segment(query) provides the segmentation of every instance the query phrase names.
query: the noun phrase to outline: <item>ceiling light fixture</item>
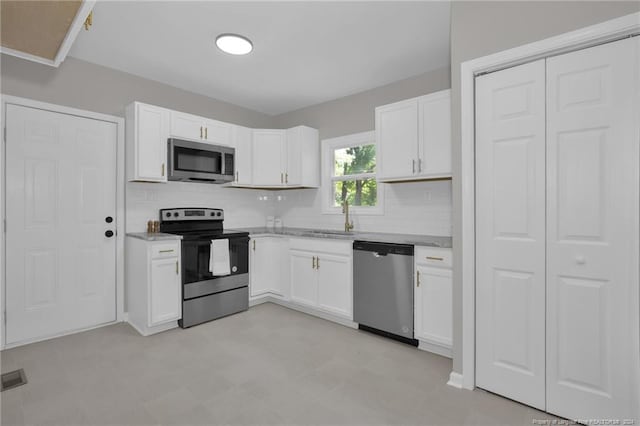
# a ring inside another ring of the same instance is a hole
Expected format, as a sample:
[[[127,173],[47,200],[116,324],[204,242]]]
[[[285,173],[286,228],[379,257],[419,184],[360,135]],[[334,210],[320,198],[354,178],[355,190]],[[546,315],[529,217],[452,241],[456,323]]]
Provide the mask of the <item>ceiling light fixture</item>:
[[[216,46],[224,52],[234,55],[244,55],[249,53],[253,50],[253,46],[251,41],[247,38],[240,35],[227,33],[219,35],[216,39]]]

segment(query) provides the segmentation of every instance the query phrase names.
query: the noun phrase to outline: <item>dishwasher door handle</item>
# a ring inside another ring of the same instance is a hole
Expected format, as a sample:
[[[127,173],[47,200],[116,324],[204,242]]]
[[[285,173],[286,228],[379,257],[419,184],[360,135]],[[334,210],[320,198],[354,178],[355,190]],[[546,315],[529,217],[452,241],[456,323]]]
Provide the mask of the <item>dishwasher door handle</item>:
[[[374,257],[378,258],[387,256],[387,254],[385,253],[382,254],[378,252],[371,252]]]

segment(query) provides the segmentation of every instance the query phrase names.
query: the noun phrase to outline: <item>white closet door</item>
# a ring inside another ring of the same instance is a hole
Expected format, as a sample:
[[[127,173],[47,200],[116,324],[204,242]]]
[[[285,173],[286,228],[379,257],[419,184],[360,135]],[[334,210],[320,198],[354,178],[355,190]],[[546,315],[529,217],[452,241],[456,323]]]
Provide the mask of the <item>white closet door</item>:
[[[626,39],[548,59],[547,117],[548,223],[547,248],[547,411],[569,418],[615,419],[634,418],[639,407],[637,390],[638,372],[638,203],[639,185],[638,112],[637,108],[638,39]]]
[[[15,105],[6,105],[7,138],[6,147],[6,307],[7,317],[6,340],[8,344],[39,339],[116,320],[116,238],[104,235],[107,230],[115,231],[115,222],[107,223],[105,217],[115,218],[116,202],[116,152],[117,126],[113,123]]]
[[[478,386],[541,409],[545,408],[545,116],[545,61],[542,60],[476,78],[476,188],[477,270],[476,293],[476,381]]]

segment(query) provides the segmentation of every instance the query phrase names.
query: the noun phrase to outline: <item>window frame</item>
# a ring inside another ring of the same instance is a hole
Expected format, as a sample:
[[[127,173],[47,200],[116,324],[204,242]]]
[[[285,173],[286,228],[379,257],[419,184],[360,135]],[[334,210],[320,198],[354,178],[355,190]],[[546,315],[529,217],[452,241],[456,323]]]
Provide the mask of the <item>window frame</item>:
[[[377,179],[378,156],[375,131],[370,131],[321,140],[321,159],[322,163],[321,172],[321,180],[322,214],[329,214],[342,215],[342,208],[333,206],[333,186],[335,181],[346,180],[355,180],[359,178],[375,179],[377,183],[377,202],[375,207],[350,206],[350,212],[360,215],[380,215],[384,214],[384,185]],[[334,151],[337,149],[348,148],[362,145],[372,145],[376,146],[376,172],[350,175],[347,177],[334,177],[333,173],[334,169]]]

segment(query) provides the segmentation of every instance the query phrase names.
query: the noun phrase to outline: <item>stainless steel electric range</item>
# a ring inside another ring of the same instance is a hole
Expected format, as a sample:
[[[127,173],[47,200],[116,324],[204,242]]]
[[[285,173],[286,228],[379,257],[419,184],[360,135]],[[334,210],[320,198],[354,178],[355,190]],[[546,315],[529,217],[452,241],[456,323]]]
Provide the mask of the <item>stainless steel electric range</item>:
[[[182,318],[179,322],[180,327],[185,328],[248,309],[249,259],[249,234],[245,232],[223,230],[224,212],[220,209],[197,208],[160,209],[160,232],[182,235]],[[210,271],[210,254],[212,240],[229,239],[230,275],[214,276]]]

